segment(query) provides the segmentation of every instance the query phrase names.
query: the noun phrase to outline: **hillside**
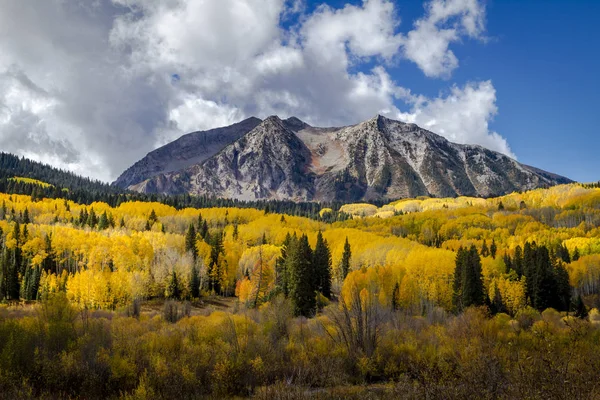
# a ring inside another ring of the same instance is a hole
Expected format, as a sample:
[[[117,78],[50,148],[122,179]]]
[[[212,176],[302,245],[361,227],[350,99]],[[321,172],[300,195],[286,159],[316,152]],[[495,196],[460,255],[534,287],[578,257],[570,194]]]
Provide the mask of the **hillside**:
[[[332,223],[249,208],[176,208],[156,202],[124,202],[115,207],[98,201],[87,206],[62,199],[34,199],[25,195],[0,194],[0,297],[7,304],[28,300],[30,307],[0,305],[0,388],[14,399],[34,392],[52,398],[67,398],[81,392],[97,398],[117,398],[125,393],[153,393],[149,397],[243,396],[306,398],[316,388],[329,396],[362,398],[375,390],[380,398],[424,398],[427,392],[437,397],[451,388],[458,398],[476,397],[484,391],[512,399],[525,392],[547,398],[558,390],[584,394],[598,389],[597,380],[577,377],[597,374],[597,337],[600,327],[600,288],[596,281],[600,270],[600,189],[573,184],[486,199],[472,197],[407,199],[384,205],[350,204],[341,207],[355,218]],[[555,373],[543,362],[544,356],[571,367]],[[430,371],[452,362],[453,375],[430,375]],[[296,371],[304,371],[289,386],[275,384]],[[478,366],[493,358],[493,371]],[[498,379],[499,385],[489,388],[490,373]],[[385,386],[363,386],[383,381]],[[332,210],[322,209],[319,214],[326,216]],[[515,353],[528,355],[515,361]],[[478,384],[462,385],[464,379]],[[339,388],[330,387],[333,378]]]

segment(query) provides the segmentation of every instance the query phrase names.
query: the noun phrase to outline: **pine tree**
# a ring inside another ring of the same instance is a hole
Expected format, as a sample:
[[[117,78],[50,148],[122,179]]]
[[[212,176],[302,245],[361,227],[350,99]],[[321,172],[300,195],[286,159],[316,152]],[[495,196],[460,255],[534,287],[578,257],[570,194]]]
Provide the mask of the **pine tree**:
[[[514,269],[517,274],[518,278],[520,278],[523,274],[523,252],[522,247],[518,245],[515,249],[515,253],[513,261]]]
[[[235,222],[233,228],[232,236],[234,240],[237,240],[238,238],[239,233],[238,230],[238,224],[239,223]]]
[[[496,257],[497,251],[497,246],[495,242],[495,239],[492,239],[492,242],[490,248],[490,254],[493,259],[497,258]]]
[[[109,222],[106,211],[104,211],[99,220],[98,224],[98,228],[99,230],[103,230],[108,229],[109,225],[110,225]]]
[[[180,291],[178,278],[176,272],[173,270],[165,291],[165,297],[169,299],[180,299],[180,295],[181,295]]]
[[[489,251],[486,240],[484,238],[481,250],[481,255],[482,257],[486,257],[489,256]]]
[[[316,307],[316,294],[314,288],[314,278],[312,264],[312,252],[308,242],[308,236],[304,235],[297,240],[291,248],[287,256],[287,260],[290,271],[290,296],[294,309],[295,315],[301,315],[306,317],[310,317],[314,314]]]
[[[349,245],[348,237],[346,237],[341,263],[340,267],[342,275],[342,280],[344,280],[348,274],[350,270],[351,250],[350,243]]]
[[[554,272],[556,284],[556,293],[554,299],[555,304],[554,306],[557,310],[562,311],[569,311],[571,303],[571,288],[569,280],[569,276],[568,272],[564,266],[560,263],[554,268]]]
[[[216,232],[210,237],[211,247],[210,261],[209,272],[209,285],[212,290],[216,293],[221,293],[222,289],[221,284],[221,275],[220,256],[223,252],[222,236],[221,232]]]
[[[198,260],[197,259],[196,236],[196,232],[195,228],[193,224],[190,224],[187,232],[185,238],[185,250],[186,252],[190,252],[193,256],[194,261]]]
[[[317,237],[317,241],[313,256],[313,263],[315,271],[316,281],[316,285],[315,290],[319,291],[324,296],[329,299],[331,298],[331,254],[326,240],[324,240],[321,231],[319,231]]]
[[[208,224],[206,220],[204,220],[203,223],[202,228],[200,232],[200,236],[204,239],[206,242],[209,234],[209,229]]]
[[[556,303],[555,299],[558,289],[548,250],[545,246],[539,246],[534,249],[535,257],[534,272],[527,281],[532,283],[531,299],[534,307],[539,310],[542,311],[550,307],[555,307]]]
[[[30,217],[29,214],[28,208],[25,208],[25,210],[23,216],[23,222],[24,224],[28,224],[31,223]]]
[[[395,311],[399,310],[400,306],[399,299],[400,301],[400,287],[398,282],[396,282],[392,293],[392,310]]]
[[[276,274],[275,283],[276,287],[282,291],[285,297],[288,297],[289,291],[289,275],[287,265],[287,256],[293,243],[292,244],[293,238],[288,231],[282,245],[280,257],[276,261]]]
[[[189,284],[189,288],[190,294],[192,298],[199,298],[200,296],[200,279],[198,270],[195,265],[192,268]]]
[[[463,275],[465,272],[468,255],[465,249],[461,246],[458,250],[457,255],[455,261],[455,267],[453,285],[453,304],[457,312],[461,312],[465,308],[464,304],[463,295]]]
[[[125,228],[126,224],[125,226],[125,222],[124,217],[121,217],[119,225],[120,228]]]
[[[484,304],[485,299],[481,269],[481,259],[476,247],[474,245],[468,250],[461,247],[458,252],[456,259],[455,266],[453,302],[456,309],[459,312],[470,306],[480,306]]]
[[[156,222],[158,221],[157,216],[154,209],[152,209],[150,214],[148,218],[149,223],[152,225]]]
[[[86,223],[88,223],[86,224],[92,228],[93,228],[97,225],[98,221],[98,219],[94,210],[93,207],[92,207],[88,215]]]

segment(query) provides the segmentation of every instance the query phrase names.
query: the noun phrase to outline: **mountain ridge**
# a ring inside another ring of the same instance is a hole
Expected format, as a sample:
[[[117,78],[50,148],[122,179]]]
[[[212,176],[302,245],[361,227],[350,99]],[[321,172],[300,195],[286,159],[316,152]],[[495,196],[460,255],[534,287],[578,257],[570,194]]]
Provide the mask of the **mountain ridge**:
[[[207,195],[244,200],[268,199],[304,201],[362,201],[385,200],[422,196],[453,197],[462,195],[489,197],[511,192],[572,182],[570,179],[523,164],[503,154],[479,146],[453,143],[441,136],[413,124],[392,120],[379,115],[355,125],[325,128],[314,127],[295,117],[282,119],[277,116],[271,116],[262,121],[250,118],[243,129],[256,125],[245,133],[239,128],[230,143],[219,142],[223,146],[200,161],[176,171],[160,172],[127,188],[146,193]],[[193,154],[196,149],[187,147],[186,154]],[[226,130],[232,127],[217,128]]]

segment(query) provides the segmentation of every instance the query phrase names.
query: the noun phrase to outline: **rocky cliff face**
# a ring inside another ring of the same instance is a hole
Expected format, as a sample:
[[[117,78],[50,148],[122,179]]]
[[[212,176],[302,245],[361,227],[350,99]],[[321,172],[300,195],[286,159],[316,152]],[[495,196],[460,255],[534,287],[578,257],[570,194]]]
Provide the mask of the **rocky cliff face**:
[[[123,188],[127,188],[141,183],[148,179],[161,174],[178,171],[202,162],[211,157],[227,145],[235,141],[253,129],[261,123],[260,119],[252,117],[236,124],[226,127],[205,131],[194,132],[183,136],[176,140],[147,154],[146,156],[124,172],[113,184]]]
[[[339,128],[315,128],[293,117],[284,121],[273,115],[260,123],[245,134],[199,161],[176,171],[163,171],[143,180],[127,185],[131,189],[149,193],[163,193],[174,194],[187,193],[249,200],[255,199],[330,200],[354,201],[403,198],[427,195],[440,197],[464,195],[471,196],[495,196],[518,190],[526,190],[571,182],[565,178],[524,165],[504,155],[479,146],[454,144],[440,136],[414,125],[388,119],[380,116],[356,125]],[[171,161],[167,158],[154,164],[167,165]],[[250,126],[257,120],[247,120],[245,126]]]

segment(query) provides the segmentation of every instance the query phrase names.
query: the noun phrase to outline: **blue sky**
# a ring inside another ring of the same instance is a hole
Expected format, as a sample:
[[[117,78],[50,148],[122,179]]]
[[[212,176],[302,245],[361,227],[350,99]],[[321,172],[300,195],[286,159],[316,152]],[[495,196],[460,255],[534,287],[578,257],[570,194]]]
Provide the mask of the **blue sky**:
[[[476,144],[517,157],[519,161],[581,181],[600,180],[600,161],[595,154],[600,144],[596,130],[600,123],[595,94],[599,91],[600,1],[454,0],[401,1],[397,0],[104,0],[3,0],[0,15],[0,149],[110,182],[148,152],[188,132],[229,125],[251,116],[295,116],[317,126],[336,126],[357,123],[379,114],[419,125],[458,143]]]
[[[486,41],[466,39],[452,49],[462,62],[449,79],[433,79],[426,77],[416,65],[405,62],[398,63],[397,67],[388,69],[392,77],[400,82],[408,82],[412,91],[434,97],[453,83],[460,85],[473,80],[491,80],[497,92],[498,113],[492,121],[490,127],[505,137],[519,161],[584,182],[600,180],[600,114],[598,97],[600,93],[600,1],[488,0],[486,4]],[[399,30],[404,31],[423,14],[423,3],[415,1],[395,1],[402,20]],[[348,3],[360,5],[361,1],[336,1],[326,2],[336,8]],[[309,1],[308,8],[314,8],[322,2]]]

